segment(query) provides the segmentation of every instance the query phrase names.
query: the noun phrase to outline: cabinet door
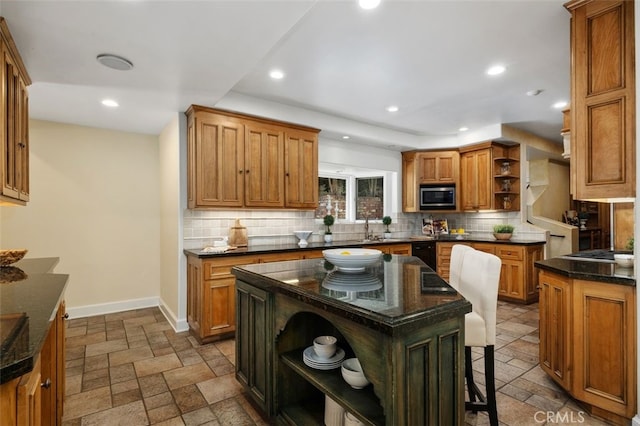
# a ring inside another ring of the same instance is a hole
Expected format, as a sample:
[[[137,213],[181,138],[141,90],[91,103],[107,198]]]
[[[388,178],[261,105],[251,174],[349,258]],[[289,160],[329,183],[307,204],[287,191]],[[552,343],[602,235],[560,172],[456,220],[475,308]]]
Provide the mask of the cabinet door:
[[[203,294],[202,279],[203,273],[200,261],[190,256],[189,255],[187,266],[187,321],[192,332],[201,339],[206,336],[202,336],[202,327],[200,322],[202,317],[203,299]]]
[[[57,394],[56,390],[57,384],[57,321],[52,321],[50,329],[43,346],[40,354],[41,362],[41,378],[43,385],[41,391],[42,421],[42,425],[56,425],[57,413]]]
[[[245,126],[245,182],[245,195],[244,206],[249,207],[284,207],[284,132],[274,127],[264,126],[248,122]]]
[[[62,419],[64,412],[64,400],[66,385],[66,376],[65,372],[66,364],[66,346],[65,342],[66,336],[66,326],[65,321],[67,317],[66,310],[66,303],[63,299],[59,307],[56,318],[57,325],[56,326],[56,424],[58,425],[62,424]]]
[[[286,207],[309,209],[313,209],[317,208],[319,194],[318,193],[318,147],[317,134],[311,132],[288,130],[285,136],[285,185]]]
[[[212,336],[234,331],[235,327],[235,278],[232,274],[228,276],[211,280],[203,280],[203,307],[202,332],[207,336]]]
[[[194,198],[191,207],[242,207],[244,198],[244,126],[238,120],[206,112],[196,112],[194,122],[193,137],[196,139],[188,144],[192,147],[193,153],[188,153],[188,158],[195,163],[195,172],[192,177],[195,181]]]
[[[419,184],[418,179],[417,153],[413,152],[409,152],[405,153],[402,153],[402,212],[419,212],[418,197]]]
[[[514,299],[518,301],[524,301],[524,294],[522,285],[523,267],[522,262],[516,261],[502,260],[499,289],[498,295],[510,299]]]
[[[569,282],[561,276],[541,271],[539,275],[540,290],[539,303],[539,322],[540,326],[539,333],[539,356],[541,368],[565,389],[570,389],[571,382],[570,373],[570,358],[571,314],[571,288]]]
[[[19,73],[14,61],[7,49],[3,48],[2,52],[3,58],[3,78],[2,82],[3,102],[3,146],[4,156],[2,164],[2,195],[19,200],[20,198],[20,180],[18,168],[20,165],[20,126],[18,125],[19,113]]]
[[[578,2],[572,16],[572,88],[571,123],[572,157],[576,180],[576,199],[599,199],[635,197],[635,96],[634,43],[634,1],[594,1],[590,2]]]
[[[38,357],[33,369],[30,373],[23,376],[17,388],[17,426],[40,426],[42,417],[41,384],[40,357]]]
[[[460,163],[460,167],[461,181],[460,186],[462,205],[462,210],[487,210],[492,208],[492,183],[491,154],[490,148],[469,152],[461,154]]]
[[[574,347],[574,394],[577,399],[625,417],[632,418],[636,411],[636,317],[635,287],[574,280],[573,299],[573,313],[574,327],[573,331]]]
[[[444,152],[426,152],[418,154],[418,166],[420,179],[419,183],[427,184],[454,183],[458,183],[459,167],[459,154],[454,151],[448,151]]]
[[[272,296],[267,292],[238,281],[236,287],[238,306],[237,316],[236,351],[237,356],[236,369],[236,378],[246,387],[255,403],[268,415],[272,415],[272,351],[271,336]]]

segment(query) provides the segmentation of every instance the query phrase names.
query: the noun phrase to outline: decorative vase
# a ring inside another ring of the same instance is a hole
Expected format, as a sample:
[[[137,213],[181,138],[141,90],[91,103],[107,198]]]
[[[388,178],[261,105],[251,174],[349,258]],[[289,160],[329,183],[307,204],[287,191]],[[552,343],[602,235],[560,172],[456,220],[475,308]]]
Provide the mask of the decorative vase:
[[[512,233],[493,233],[494,237],[498,240],[508,240],[512,237]]]
[[[384,232],[383,236],[385,240],[386,239],[390,239],[392,235],[391,232]]]
[[[333,240],[332,235],[333,234],[325,234],[324,237],[324,241],[327,243],[332,243]]]

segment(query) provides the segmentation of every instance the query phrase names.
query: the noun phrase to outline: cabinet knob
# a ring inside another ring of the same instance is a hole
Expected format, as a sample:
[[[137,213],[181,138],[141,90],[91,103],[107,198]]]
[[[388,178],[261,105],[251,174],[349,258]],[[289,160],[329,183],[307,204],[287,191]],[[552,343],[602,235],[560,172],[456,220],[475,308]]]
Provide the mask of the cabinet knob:
[[[245,173],[245,174],[249,174],[250,170],[246,170]]]
[[[63,316],[64,319],[68,319],[69,318],[69,314],[67,313],[66,312]]]
[[[25,148],[26,146],[27,145],[23,142],[20,142],[19,144],[18,142],[18,146],[21,148]]]
[[[51,383],[52,383],[50,378],[48,378],[44,381],[46,382],[41,383],[41,387],[47,389],[49,389],[51,387]]]
[[[239,170],[239,172],[237,173],[242,174],[243,172],[243,170]]]

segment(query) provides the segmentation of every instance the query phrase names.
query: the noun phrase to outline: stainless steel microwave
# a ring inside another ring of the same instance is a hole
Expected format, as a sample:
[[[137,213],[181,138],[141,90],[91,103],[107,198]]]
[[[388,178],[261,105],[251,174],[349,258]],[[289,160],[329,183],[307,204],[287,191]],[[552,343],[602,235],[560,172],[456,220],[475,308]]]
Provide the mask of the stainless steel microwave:
[[[456,189],[455,185],[420,185],[419,200],[420,210],[456,210]]]

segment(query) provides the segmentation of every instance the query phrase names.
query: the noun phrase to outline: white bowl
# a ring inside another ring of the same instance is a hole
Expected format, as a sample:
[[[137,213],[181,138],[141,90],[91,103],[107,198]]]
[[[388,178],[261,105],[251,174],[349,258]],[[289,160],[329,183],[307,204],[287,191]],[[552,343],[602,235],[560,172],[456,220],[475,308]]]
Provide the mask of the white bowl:
[[[359,361],[357,358],[351,358],[344,360],[341,366],[341,370],[343,378],[352,388],[357,389],[361,389],[368,385],[370,382],[366,379]]]
[[[298,245],[302,247],[306,246],[308,244],[306,240],[310,237],[313,232],[314,231],[294,231],[294,235],[299,239],[299,241]]]
[[[328,359],[332,357],[335,353],[337,348],[336,344],[337,342],[337,338],[333,336],[318,336],[313,340],[314,351],[318,357],[324,359]]]
[[[614,254],[614,259],[615,261],[619,266],[628,268],[634,266],[634,255],[632,254]]]
[[[381,250],[356,248],[345,248],[343,249],[333,249],[323,250],[323,255],[325,259],[336,266],[343,271],[350,272],[360,272],[367,266],[369,266],[378,262],[382,255]]]

